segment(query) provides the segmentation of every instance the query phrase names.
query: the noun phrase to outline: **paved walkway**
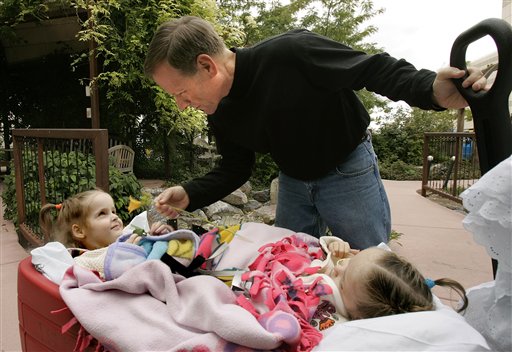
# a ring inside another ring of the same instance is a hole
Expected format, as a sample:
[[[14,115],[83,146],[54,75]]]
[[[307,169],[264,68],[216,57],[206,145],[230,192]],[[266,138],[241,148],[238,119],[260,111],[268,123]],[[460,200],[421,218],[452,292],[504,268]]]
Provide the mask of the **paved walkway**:
[[[482,246],[476,244],[473,240],[472,234],[464,230],[461,223],[465,215],[449,209],[420,196],[416,191],[421,186],[419,181],[385,181],[384,183],[390,200],[392,212],[392,229],[403,234],[398,240],[391,243],[392,249],[406,257],[419,267],[425,276],[433,279],[449,277],[459,281],[467,288],[492,280],[491,261]],[[17,311],[17,266],[19,261],[28,255],[18,243],[17,236],[12,223],[3,219],[3,204],[0,198],[1,212],[0,255],[1,307],[0,351],[20,351]],[[450,294],[435,286],[434,291],[445,303],[450,303]],[[143,182],[153,187],[160,186],[160,181]]]

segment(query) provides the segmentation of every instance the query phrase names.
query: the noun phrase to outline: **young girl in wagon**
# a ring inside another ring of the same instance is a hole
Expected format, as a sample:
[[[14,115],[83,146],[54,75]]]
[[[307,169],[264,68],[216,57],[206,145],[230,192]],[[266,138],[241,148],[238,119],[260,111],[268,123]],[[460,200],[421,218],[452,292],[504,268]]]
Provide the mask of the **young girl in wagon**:
[[[40,225],[44,233],[48,233],[54,242],[50,242],[43,250],[39,248],[32,251],[33,261],[42,261],[36,263],[38,268],[46,268],[45,274],[50,275],[54,282],[59,283],[62,274],[69,265],[77,264],[98,272],[103,277],[104,262],[108,246],[116,242],[121,235],[126,235],[125,242],[134,246],[138,245],[142,237],[133,232],[134,228],[129,226],[125,227],[117,212],[113,199],[108,193],[100,189],[94,189],[79,193],[66,199],[60,204],[48,203],[41,208],[39,216]],[[168,233],[174,230],[170,225],[156,221],[150,227],[149,233],[156,236]],[[64,265],[56,267],[54,261],[50,263],[58,255]],[[49,258],[45,251],[54,249],[53,258]],[[59,272],[52,275],[51,268]],[[67,248],[67,252],[62,250],[62,245]]]
[[[431,288],[436,285],[451,288],[461,297],[461,303],[456,312],[464,312],[468,303],[464,287],[456,281],[446,278],[434,280],[425,278],[411,263],[390,250],[384,245],[359,251],[351,249],[348,243],[334,236],[321,237],[316,248],[299,234],[290,236],[259,248],[260,255],[249,265],[249,270],[241,275],[240,286],[245,292],[237,297],[237,303],[252,313],[265,328],[271,329],[272,317],[283,311],[293,314],[300,324],[303,347],[314,345],[322,339],[322,332],[337,324],[351,320],[374,318],[412,312],[431,311],[436,310],[437,306]]]
[[[410,312],[434,310],[433,297],[431,290],[434,286],[441,286],[453,289],[461,297],[461,304],[457,309],[458,313],[464,311],[468,303],[464,287],[457,281],[447,278],[434,280],[424,277],[417,268],[404,258],[384,247],[373,247],[360,251],[350,249],[349,244],[336,238],[326,237],[329,241],[328,250],[332,255],[331,260],[323,269],[335,282],[340,291],[349,320],[352,319],[371,318]]]

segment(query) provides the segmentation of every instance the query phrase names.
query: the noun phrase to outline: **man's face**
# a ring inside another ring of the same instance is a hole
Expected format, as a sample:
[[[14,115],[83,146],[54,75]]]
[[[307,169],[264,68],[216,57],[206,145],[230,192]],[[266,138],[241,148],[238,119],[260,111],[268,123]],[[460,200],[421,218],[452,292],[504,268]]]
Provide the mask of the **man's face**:
[[[153,78],[156,83],[169,94],[174,96],[179,109],[183,110],[188,107],[192,107],[201,110],[207,114],[213,114],[216,110],[221,98],[215,83],[216,75],[216,70],[212,68],[212,61],[205,64],[198,63],[198,69],[196,73],[192,75],[187,75],[166,63],[159,64],[154,71]]]

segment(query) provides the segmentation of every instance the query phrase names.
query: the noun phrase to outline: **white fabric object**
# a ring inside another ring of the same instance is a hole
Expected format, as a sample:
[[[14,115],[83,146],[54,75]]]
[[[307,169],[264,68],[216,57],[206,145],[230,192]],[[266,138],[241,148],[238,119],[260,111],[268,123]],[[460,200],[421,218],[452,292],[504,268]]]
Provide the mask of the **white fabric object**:
[[[32,262],[36,269],[37,270],[50,280],[58,285],[60,285],[65,272],[68,268],[74,264],[74,261],[72,257],[65,246],[59,242],[49,242],[43,246],[31,250]]]
[[[463,221],[463,225],[468,231],[472,232],[476,242],[484,246],[491,257],[498,260],[503,269],[511,272],[512,252],[511,244],[512,236],[512,156],[511,156],[486,173],[476,183],[461,194],[463,200],[463,204],[469,213]]]
[[[499,281],[497,276],[497,280],[485,283],[474,287],[468,290],[467,294],[469,302],[469,306],[464,316],[469,323],[485,337],[493,351],[498,351],[507,352],[512,351],[511,347],[512,331],[511,321],[512,317],[511,299],[510,295],[497,298],[496,293],[497,289],[494,285]]]
[[[484,246],[490,256],[498,261],[498,268],[495,280],[469,289],[467,295],[470,302],[465,314],[466,320],[486,338],[491,348],[498,351],[512,351],[512,192],[512,156],[500,163],[485,174],[471,187],[461,194],[464,206],[469,212],[463,221],[463,226],[472,233],[476,242]]]
[[[417,312],[360,320],[355,320],[333,326],[325,331],[323,339],[319,345],[315,347],[314,351],[487,351],[489,347],[482,335],[467,323],[463,317],[438,301],[438,309],[434,311]]]
[[[143,211],[132,219],[130,223],[123,229],[123,233],[132,232],[137,228],[142,228],[145,232],[149,233],[150,228],[147,216],[147,211]]]

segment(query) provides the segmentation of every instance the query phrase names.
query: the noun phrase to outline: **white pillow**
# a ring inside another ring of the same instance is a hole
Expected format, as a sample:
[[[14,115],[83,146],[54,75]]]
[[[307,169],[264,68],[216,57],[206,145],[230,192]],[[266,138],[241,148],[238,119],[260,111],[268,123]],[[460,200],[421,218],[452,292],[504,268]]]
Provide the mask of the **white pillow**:
[[[370,319],[356,320],[336,325],[326,330],[323,339],[319,345],[315,347],[314,351],[486,351],[490,349],[486,341],[481,334],[468,324],[462,316],[443,304],[436,297],[437,310],[432,311],[409,313]]]
[[[37,271],[41,272],[47,278],[58,285],[60,284],[67,269],[75,263],[71,255],[65,246],[59,242],[49,242],[42,246],[31,250],[31,260]]]

